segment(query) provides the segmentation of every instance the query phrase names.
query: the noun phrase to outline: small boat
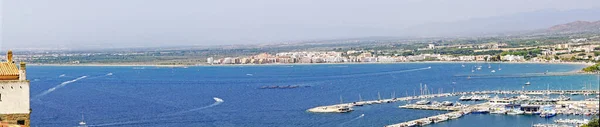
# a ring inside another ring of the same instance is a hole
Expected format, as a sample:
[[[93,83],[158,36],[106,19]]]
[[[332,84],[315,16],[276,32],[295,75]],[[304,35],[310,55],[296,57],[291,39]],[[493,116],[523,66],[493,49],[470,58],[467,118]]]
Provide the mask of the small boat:
[[[462,101],[467,101],[471,100],[471,96],[464,96],[464,95],[460,97],[459,100]]]
[[[453,103],[449,101],[446,101],[442,102],[442,105],[445,106],[452,106],[453,104]]]
[[[419,105],[426,105],[432,103],[430,101],[426,100],[419,100],[421,101],[417,101],[416,104]]]
[[[524,114],[524,111],[522,111],[518,109],[515,109],[511,110],[505,114],[512,115],[519,115]]]
[[[353,105],[356,106],[364,106],[364,103],[362,102],[353,102]]]
[[[81,115],[82,119],[79,123],[79,127],[87,127],[87,125],[85,121],[84,120],[84,116],[82,112],[82,117]]]
[[[529,81],[524,84],[526,85],[531,85],[531,83]]]
[[[497,71],[493,70],[491,72],[493,73]]]
[[[217,102],[223,102],[225,101],[220,98],[214,97],[212,98]]]
[[[545,118],[550,118],[556,116],[556,111],[552,110],[547,110],[549,111],[545,111],[541,112],[539,116]]]
[[[506,110],[500,109],[499,110],[495,110],[490,112],[492,114],[505,114],[508,112]]]
[[[353,111],[353,109],[347,106],[341,106],[340,109],[339,107],[337,112],[341,113],[345,113]]]
[[[490,112],[488,109],[480,109],[476,110],[470,113],[477,114],[486,114]]]
[[[463,65],[462,63],[461,67],[465,67],[464,63]]]
[[[474,94],[471,98],[472,101],[478,101],[483,100],[481,96],[475,95]]]
[[[482,69],[480,65],[478,68],[477,66],[477,70],[481,70]]]

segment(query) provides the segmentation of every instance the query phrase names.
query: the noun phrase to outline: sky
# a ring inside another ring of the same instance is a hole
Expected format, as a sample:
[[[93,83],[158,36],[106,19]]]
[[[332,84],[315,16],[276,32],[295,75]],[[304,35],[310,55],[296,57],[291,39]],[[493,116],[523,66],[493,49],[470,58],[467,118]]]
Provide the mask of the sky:
[[[370,0],[208,0],[1,0],[1,39],[0,50],[11,49],[57,49],[147,47],[176,46],[195,45],[199,46],[213,45],[248,44],[293,42],[310,40],[350,38],[376,36],[407,36],[412,35],[405,28],[431,23],[450,22],[515,14],[543,10],[566,10],[600,8],[600,0]]]

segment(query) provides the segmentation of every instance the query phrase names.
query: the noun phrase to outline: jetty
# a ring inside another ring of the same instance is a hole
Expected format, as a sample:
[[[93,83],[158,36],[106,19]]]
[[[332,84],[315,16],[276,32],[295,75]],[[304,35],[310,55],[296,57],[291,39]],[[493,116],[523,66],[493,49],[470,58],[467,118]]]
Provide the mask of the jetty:
[[[550,105],[556,110],[555,114],[574,115],[596,115],[600,114],[599,107],[600,105],[598,101],[592,101],[588,100],[576,101],[564,99],[551,99],[549,98],[541,99],[534,97],[531,98],[526,95],[538,95],[538,93],[543,93],[543,95],[557,94],[564,95],[585,95],[585,96],[598,98],[600,91],[594,90],[537,90],[521,91],[517,90],[511,91],[504,91],[499,90],[495,91],[483,91],[463,92],[445,93],[424,95],[385,99],[361,101],[316,107],[306,110],[310,112],[323,113],[344,113],[353,111],[355,106],[359,106],[390,103],[400,101],[404,101],[425,99],[439,97],[458,96],[484,94],[482,95],[495,94],[501,94],[520,95],[509,98],[500,98],[496,97],[487,99],[488,101],[482,103],[470,105],[460,104],[461,103],[447,104],[435,102],[424,104],[417,103],[415,104],[408,104],[398,107],[400,108],[424,110],[431,110],[452,111],[443,114],[421,118],[409,121],[388,125],[385,127],[399,127],[422,126],[446,121],[459,118],[465,115],[475,113],[488,113],[512,115],[531,114],[538,112],[544,107]],[[501,107],[505,109],[505,106],[515,106],[514,105],[522,106],[519,111],[505,112],[502,110],[495,111]],[[555,122],[559,123],[577,123],[583,121],[565,120]],[[540,124],[536,126],[550,126]]]
[[[362,101],[358,101],[349,103],[337,104],[333,105],[319,106],[306,110],[310,112],[327,113],[345,113],[333,109],[344,110],[340,108],[350,108],[350,110],[353,110],[352,107],[357,106],[369,105],[378,104],[391,103],[399,101],[404,101],[424,99],[431,98],[441,97],[458,96],[465,95],[488,94],[502,94],[525,95],[535,95],[538,93],[543,93],[548,95],[552,94],[575,95],[599,95],[600,91],[594,90],[528,90],[524,91],[520,90],[496,90],[492,91],[483,91],[463,92],[445,93],[424,95],[414,96],[410,96],[397,98],[383,99]],[[433,110],[435,109],[430,109]]]
[[[384,126],[387,127],[402,127],[421,126],[442,122],[462,117],[462,116],[481,109],[485,107],[487,107],[488,103],[484,103],[480,104],[472,105],[448,106],[444,106],[420,105],[413,105],[399,106],[402,108],[423,109],[421,110],[438,110],[453,111],[451,112],[434,116],[427,117],[409,121],[390,125]]]

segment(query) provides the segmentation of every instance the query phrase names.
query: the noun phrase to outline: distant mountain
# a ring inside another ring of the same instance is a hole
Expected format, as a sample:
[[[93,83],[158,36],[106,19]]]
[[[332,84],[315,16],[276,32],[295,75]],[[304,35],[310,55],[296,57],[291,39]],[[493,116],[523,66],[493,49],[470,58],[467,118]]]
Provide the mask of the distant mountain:
[[[405,35],[412,36],[474,36],[516,32],[540,30],[549,28],[557,24],[562,24],[579,20],[586,21],[595,21],[600,20],[600,8],[594,8],[592,9],[566,10],[567,11],[555,10],[544,10],[529,12],[500,16],[484,18],[480,18],[460,21],[452,22],[428,23],[404,29],[404,31],[411,31],[405,33]]]
[[[587,32],[595,32],[600,31],[600,20],[598,21],[577,21],[564,24],[556,25],[546,29],[546,32],[550,32],[567,33]]]

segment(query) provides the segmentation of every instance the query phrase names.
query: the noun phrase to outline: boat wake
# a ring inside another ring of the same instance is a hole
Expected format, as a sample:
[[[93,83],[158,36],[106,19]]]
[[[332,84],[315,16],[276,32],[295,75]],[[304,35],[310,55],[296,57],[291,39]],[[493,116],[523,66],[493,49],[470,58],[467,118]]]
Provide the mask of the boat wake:
[[[161,115],[155,116],[157,117],[161,117],[178,115],[191,112],[197,111],[213,107],[218,105],[224,102],[224,100],[220,98],[214,97],[212,98],[216,101],[214,103],[210,105],[192,109],[184,111],[174,113],[170,114]],[[134,124],[138,124],[150,122],[156,122],[156,120],[140,120],[138,121],[132,121],[120,122],[101,124],[93,125],[89,125],[87,126],[93,127],[108,126],[127,125]]]
[[[354,121],[355,121],[364,117],[366,115],[362,114],[361,115],[348,121],[342,123],[337,126],[341,127],[345,126],[343,125]]]
[[[395,71],[381,72],[370,73],[360,74],[351,74],[347,75],[335,76],[333,77],[353,77],[368,76],[381,75],[392,74],[408,72],[416,71],[425,70],[431,69],[431,67],[426,67],[424,68],[420,68],[404,70]]]
[[[129,121],[125,122],[109,123],[105,124],[91,125],[87,125],[90,127],[94,127],[109,126],[125,125],[132,124],[136,124],[150,122],[152,121],[146,120],[143,121]]]
[[[93,79],[105,77],[111,76],[114,74],[112,73],[108,73],[104,75],[102,75],[91,77],[88,79]]]
[[[555,76],[559,76],[578,75],[587,75],[583,73],[571,72],[551,72],[549,73],[533,73],[515,74],[506,74],[500,75],[484,74],[480,74],[462,75],[454,75],[454,77],[461,77],[480,78],[519,78],[538,77]]]
[[[58,89],[67,85],[68,84],[75,82],[82,79],[86,78],[88,76],[83,76],[72,80],[63,82],[60,84],[43,92],[35,96],[35,98],[38,98],[46,95],[56,90],[57,89]]]
[[[188,110],[174,113],[166,115],[164,116],[169,116],[182,114],[196,111],[205,109],[213,107],[219,105],[225,101],[221,99],[216,97],[214,97],[212,98],[216,101],[213,104],[206,106],[201,107]]]

